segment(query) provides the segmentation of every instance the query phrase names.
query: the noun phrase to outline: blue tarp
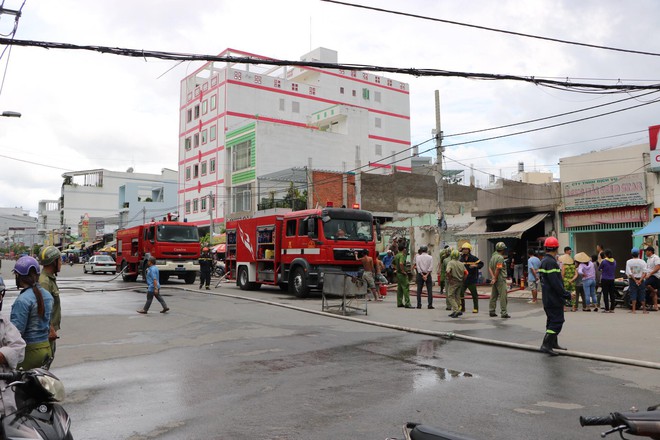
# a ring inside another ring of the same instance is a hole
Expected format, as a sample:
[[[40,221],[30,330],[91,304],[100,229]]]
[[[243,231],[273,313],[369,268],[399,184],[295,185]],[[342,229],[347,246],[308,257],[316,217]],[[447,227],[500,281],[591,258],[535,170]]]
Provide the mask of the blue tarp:
[[[633,234],[633,236],[639,236],[656,235],[660,234],[660,217],[655,217],[651,222],[638,231]]]

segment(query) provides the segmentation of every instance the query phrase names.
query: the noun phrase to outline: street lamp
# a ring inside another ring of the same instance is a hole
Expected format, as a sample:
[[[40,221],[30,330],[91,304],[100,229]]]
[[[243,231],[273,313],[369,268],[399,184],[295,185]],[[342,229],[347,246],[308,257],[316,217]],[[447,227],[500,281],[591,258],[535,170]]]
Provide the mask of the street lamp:
[[[14,117],[19,118],[22,116],[20,112],[10,111],[3,111],[1,115],[1,116],[6,117]]]

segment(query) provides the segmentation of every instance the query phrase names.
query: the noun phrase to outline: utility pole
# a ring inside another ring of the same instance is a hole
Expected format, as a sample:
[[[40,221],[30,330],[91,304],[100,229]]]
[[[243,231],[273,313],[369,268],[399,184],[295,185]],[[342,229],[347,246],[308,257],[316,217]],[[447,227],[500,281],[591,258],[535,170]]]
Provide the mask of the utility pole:
[[[211,242],[213,237],[214,232],[213,215],[213,194],[212,190],[209,194],[208,210],[210,218],[210,230],[209,228]]]
[[[146,224],[146,207],[143,207],[142,211],[143,215],[143,224]]]
[[[444,199],[443,168],[442,170],[443,154],[443,149],[442,144],[443,134],[441,129],[440,104],[439,91],[435,89],[435,101],[436,123],[436,128],[433,133],[436,140],[436,156],[435,179],[437,187],[437,217],[439,229],[446,230],[446,225],[445,216],[443,211]]]

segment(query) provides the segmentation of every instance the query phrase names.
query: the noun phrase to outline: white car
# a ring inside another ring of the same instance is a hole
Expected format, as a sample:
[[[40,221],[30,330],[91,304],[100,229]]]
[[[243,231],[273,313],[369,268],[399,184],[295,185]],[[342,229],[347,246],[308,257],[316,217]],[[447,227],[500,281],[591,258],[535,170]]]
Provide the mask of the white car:
[[[113,275],[116,274],[116,264],[114,260],[111,256],[107,255],[95,255],[90,258],[83,266],[84,273],[90,272],[94,274],[98,272],[111,272]]]

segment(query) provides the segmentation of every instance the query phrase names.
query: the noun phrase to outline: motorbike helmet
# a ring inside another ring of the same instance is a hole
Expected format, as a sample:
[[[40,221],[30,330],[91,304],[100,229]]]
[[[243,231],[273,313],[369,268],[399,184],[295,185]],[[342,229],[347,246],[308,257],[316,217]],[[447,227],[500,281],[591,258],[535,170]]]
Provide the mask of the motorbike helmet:
[[[467,242],[462,245],[461,246],[461,250],[466,249],[470,250],[471,252],[472,248],[472,247],[470,243]]]
[[[507,248],[506,244],[503,242],[498,242],[495,247],[496,251],[500,251],[508,249]]]
[[[559,243],[556,237],[547,237],[544,243],[544,247],[547,249],[556,249],[559,247]]]
[[[56,247],[52,246],[48,246],[43,248],[39,254],[39,259],[43,266],[47,266],[60,259],[61,257],[61,253]]]
[[[458,250],[455,249],[451,251],[450,258],[453,260],[458,260],[460,254]]]
[[[35,268],[36,274],[40,274],[40,267],[38,262],[35,258],[28,256],[23,256],[18,259],[14,267],[13,272],[19,275],[25,276],[29,274],[31,268]]]

